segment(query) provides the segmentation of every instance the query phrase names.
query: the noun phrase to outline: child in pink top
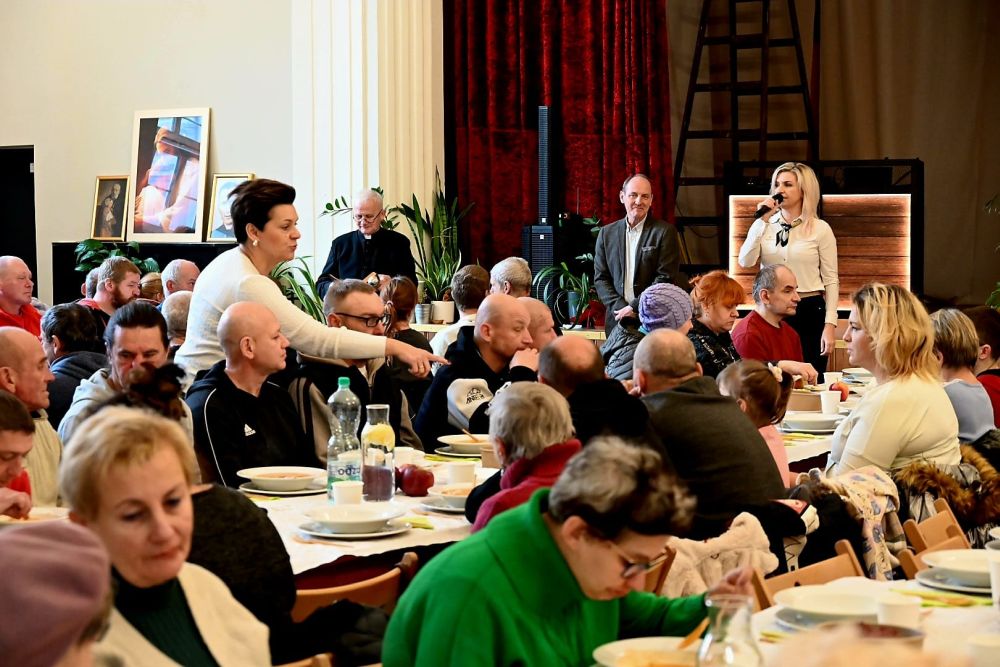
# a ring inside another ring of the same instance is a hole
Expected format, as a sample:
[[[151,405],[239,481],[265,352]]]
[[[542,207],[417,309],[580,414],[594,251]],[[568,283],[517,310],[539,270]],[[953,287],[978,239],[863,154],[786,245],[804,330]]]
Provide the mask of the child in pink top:
[[[735,398],[743,411],[758,428],[777,466],[782,479],[787,487],[794,486],[797,474],[790,472],[783,438],[774,426],[783,420],[793,385],[793,377],[778,368],[758,361],[745,359],[730,365],[719,374],[717,380],[721,394]]]

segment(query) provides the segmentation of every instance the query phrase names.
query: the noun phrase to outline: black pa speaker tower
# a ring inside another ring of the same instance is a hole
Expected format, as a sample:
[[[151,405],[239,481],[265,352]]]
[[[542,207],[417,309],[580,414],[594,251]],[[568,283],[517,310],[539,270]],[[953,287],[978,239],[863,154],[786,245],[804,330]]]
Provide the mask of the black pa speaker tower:
[[[548,106],[538,106],[538,224],[525,226],[522,231],[522,250],[524,258],[529,264],[533,276],[543,269],[553,264],[555,260],[554,225],[552,225],[550,191],[550,111]],[[533,286],[531,294],[536,298],[540,298],[544,292],[544,285]]]

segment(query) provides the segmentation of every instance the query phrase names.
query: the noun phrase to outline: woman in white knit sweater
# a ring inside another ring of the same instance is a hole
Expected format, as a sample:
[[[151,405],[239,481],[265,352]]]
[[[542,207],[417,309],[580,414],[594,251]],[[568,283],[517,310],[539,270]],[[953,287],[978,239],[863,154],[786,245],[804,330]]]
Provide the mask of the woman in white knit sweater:
[[[202,272],[195,286],[190,306],[186,338],[174,360],[187,371],[188,384],[200,373],[224,358],[217,331],[219,319],[226,308],[236,302],[249,301],[263,304],[273,312],[281,324],[281,330],[296,351],[315,357],[362,359],[390,356],[409,366],[413,374],[422,377],[429,373],[431,363],[446,360],[395,339],[355,332],[342,328],[332,328],[311,318],[288,301],[268,275],[275,266],[294,257],[300,233],[297,228],[298,215],[293,205],[295,190],[290,186],[267,178],[243,182],[233,190],[231,211],[237,246],[216,258]]]
[[[843,339],[848,343],[850,364],[868,369],[876,378],[876,386],[864,395],[853,412],[840,425],[834,434],[827,470],[828,474],[841,474],[871,464],[887,471],[897,470],[917,460],[952,466],[960,462],[957,419],[952,405],[938,379],[938,363],[934,355],[934,331],[929,315],[913,294],[900,286],[870,283],[853,295],[848,327]]]

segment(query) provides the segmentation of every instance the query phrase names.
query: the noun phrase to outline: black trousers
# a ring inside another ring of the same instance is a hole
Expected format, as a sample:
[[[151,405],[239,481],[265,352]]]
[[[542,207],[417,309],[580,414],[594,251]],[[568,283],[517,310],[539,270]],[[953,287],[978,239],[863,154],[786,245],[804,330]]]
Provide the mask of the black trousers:
[[[820,294],[804,298],[799,302],[796,315],[789,317],[785,321],[796,330],[800,337],[803,350],[804,361],[813,365],[819,374],[823,374],[826,368],[828,357],[820,355],[820,341],[825,325],[826,308],[824,295]]]

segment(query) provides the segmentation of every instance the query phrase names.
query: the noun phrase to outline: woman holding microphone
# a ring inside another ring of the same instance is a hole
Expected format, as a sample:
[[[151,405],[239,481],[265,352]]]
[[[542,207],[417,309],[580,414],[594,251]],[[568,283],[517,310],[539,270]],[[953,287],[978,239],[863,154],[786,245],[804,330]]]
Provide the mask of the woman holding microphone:
[[[784,264],[795,274],[801,299],[796,314],[785,320],[799,333],[805,362],[810,363],[821,373],[825,372],[827,358],[834,348],[839,292],[838,260],[836,240],[829,224],[816,216],[820,193],[818,181],[812,169],[803,163],[787,162],[778,167],[772,176],[769,198],[760,203],[760,208],[768,208],[767,212],[754,221],[740,250],[738,260],[741,267],[748,268],[758,265]]]

